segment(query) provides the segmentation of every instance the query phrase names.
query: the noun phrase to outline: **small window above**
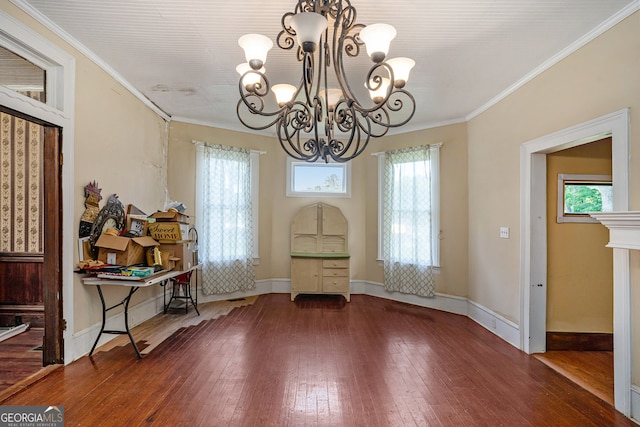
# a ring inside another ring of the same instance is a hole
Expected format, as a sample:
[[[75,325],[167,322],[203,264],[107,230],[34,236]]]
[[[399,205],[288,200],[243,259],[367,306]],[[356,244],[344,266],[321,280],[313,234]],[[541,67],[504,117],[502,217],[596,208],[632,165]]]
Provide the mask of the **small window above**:
[[[588,213],[595,212],[609,212],[613,211],[613,191],[611,175],[592,175],[558,174],[558,206],[557,223],[563,223],[572,222],[597,223],[598,221],[591,217]]]
[[[350,191],[350,162],[342,163],[323,163],[319,162],[315,163],[310,163],[302,161],[298,161],[288,156],[287,161],[287,182],[286,195],[289,197],[338,197],[347,198],[351,196]]]
[[[20,94],[44,103],[46,103],[45,81],[46,77],[46,71],[37,66],[20,56],[5,48],[0,45],[0,85]]]

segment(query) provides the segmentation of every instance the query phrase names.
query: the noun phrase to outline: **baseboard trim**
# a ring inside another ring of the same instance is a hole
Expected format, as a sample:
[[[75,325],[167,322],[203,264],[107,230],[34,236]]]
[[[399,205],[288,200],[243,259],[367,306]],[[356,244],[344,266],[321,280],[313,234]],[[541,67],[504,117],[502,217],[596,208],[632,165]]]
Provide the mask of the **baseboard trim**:
[[[546,346],[547,351],[613,351],[613,333],[595,333],[573,332],[548,332],[546,334]]]
[[[350,286],[351,295],[362,294],[439,310],[455,314],[467,316],[491,332],[518,348],[520,342],[519,329],[517,325],[485,307],[464,297],[440,293],[436,293],[435,297],[429,298],[395,292],[386,291],[381,283],[352,280]],[[215,295],[203,295],[198,288],[198,303],[212,302],[272,293],[290,293],[290,278],[268,279],[256,281],[256,288],[249,291]],[[159,294],[130,308],[130,327],[133,328],[163,311],[163,295],[161,291]],[[65,365],[87,354],[90,350],[100,329],[100,322],[91,326],[72,335],[74,354],[65,356]],[[106,329],[121,329],[124,325],[124,313],[119,313],[107,319]],[[98,346],[105,344],[117,336],[108,334],[101,337]]]
[[[468,300],[468,317],[475,321],[486,329],[495,334],[513,346],[520,349],[520,330],[518,325],[489,309],[474,301]]]
[[[363,282],[364,288],[362,294],[378,297],[423,307],[436,309],[447,312],[463,315],[467,316],[467,299],[463,297],[454,296],[440,293],[436,293],[434,297],[430,298],[396,292],[390,292],[384,289],[383,284],[372,282]]]

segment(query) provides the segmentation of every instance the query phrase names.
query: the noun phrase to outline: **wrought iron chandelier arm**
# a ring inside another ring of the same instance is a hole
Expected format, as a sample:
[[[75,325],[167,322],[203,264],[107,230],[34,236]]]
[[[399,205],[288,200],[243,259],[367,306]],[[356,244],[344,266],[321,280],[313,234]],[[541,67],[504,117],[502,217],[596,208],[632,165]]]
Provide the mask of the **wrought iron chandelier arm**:
[[[403,89],[395,89],[380,106],[380,108],[371,111],[368,115],[375,124],[389,128],[393,128],[400,127],[409,122],[415,113],[415,99],[409,92]],[[403,111],[407,111],[409,112],[400,116],[397,113]],[[404,109],[408,106],[410,106],[410,111]],[[394,122],[393,119],[397,119],[400,118],[400,121]]]
[[[265,98],[269,93],[271,86],[268,80],[264,74],[258,71],[250,70],[243,74],[240,80],[239,85],[240,100],[237,105],[237,115],[242,124],[249,128],[256,130],[264,130],[274,125],[284,116],[286,116],[291,108],[291,104],[285,104],[275,111],[269,112],[264,111],[266,105]],[[243,112],[241,107],[245,107],[246,111],[252,115],[256,115],[264,118],[273,117],[273,119],[266,123],[256,124],[252,124],[243,118]],[[243,83],[244,78],[250,75],[257,75],[261,80],[254,84],[248,89]],[[300,85],[295,93],[294,98],[301,89]]]
[[[361,48],[364,44],[359,38],[359,31],[366,26],[362,24],[355,24],[356,14],[355,8],[351,6],[342,10],[340,18],[335,21],[335,30],[333,36],[332,47],[332,55],[334,72],[340,87],[347,99],[353,99],[358,105],[362,104],[352,90],[346,78],[346,74],[343,57],[343,52],[349,57],[357,57],[360,53]]]

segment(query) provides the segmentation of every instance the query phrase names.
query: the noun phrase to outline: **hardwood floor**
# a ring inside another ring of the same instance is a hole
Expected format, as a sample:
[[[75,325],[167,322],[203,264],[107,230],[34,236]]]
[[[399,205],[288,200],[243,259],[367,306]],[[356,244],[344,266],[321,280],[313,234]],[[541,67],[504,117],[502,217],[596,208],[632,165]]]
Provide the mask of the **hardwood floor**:
[[[353,295],[350,304],[331,296],[299,297],[293,304],[286,293],[259,296],[253,304],[235,308],[225,315],[184,326],[164,338],[154,340],[152,329],[167,328],[173,320],[152,319],[157,328],[144,324],[132,331],[145,356],[139,361],[125,339],[120,342],[53,372],[3,401],[1,405],[64,405],[66,426],[126,426],[151,425],[174,426],[610,426],[636,426],[633,422],[615,411],[613,407],[530,356],[526,355],[465,317],[368,296]]]
[[[2,362],[0,365],[0,396],[2,396],[2,392],[10,387],[36,373],[42,369],[43,361],[43,356],[41,348],[43,342],[44,330],[32,328],[8,339],[0,342],[0,359]]]
[[[549,351],[539,354],[533,354],[536,358],[579,385],[611,405],[614,405],[614,371],[613,352],[607,351]]]

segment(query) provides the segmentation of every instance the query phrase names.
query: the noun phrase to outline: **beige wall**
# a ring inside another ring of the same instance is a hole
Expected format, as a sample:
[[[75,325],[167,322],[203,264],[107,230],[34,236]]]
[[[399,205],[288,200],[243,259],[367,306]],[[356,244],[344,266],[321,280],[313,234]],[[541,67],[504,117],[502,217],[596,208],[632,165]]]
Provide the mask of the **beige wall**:
[[[640,119],[640,56],[640,14],[636,13],[537,77],[491,108],[468,122],[469,147],[469,294],[471,299],[515,322],[520,323],[519,253],[520,179],[519,161],[520,145],[528,141],[627,107],[631,107],[631,159],[636,158],[640,149],[640,135],[636,124]],[[640,209],[639,169],[631,167],[630,209]],[[500,226],[511,226],[511,239],[500,239],[498,232]]]
[[[611,137],[603,140],[557,152],[547,155],[547,331],[560,332],[592,332],[613,333],[613,258],[612,249],[606,247],[609,235],[607,228],[598,223],[558,223],[556,219],[558,210],[558,174],[580,174],[611,175]]]
[[[170,128],[169,157],[169,190],[171,197],[185,201],[190,210],[195,206],[195,148],[191,141],[196,140],[209,143],[243,147],[266,152],[260,158],[259,249],[260,263],[256,268],[256,280],[290,278],[290,221],[301,207],[321,201],[337,206],[341,209],[349,222],[349,251],[352,263],[351,273],[353,278],[364,279],[365,271],[364,266],[365,230],[363,192],[357,189],[365,187],[365,171],[361,164],[365,161],[357,158],[352,165],[352,182],[353,194],[351,198],[312,198],[286,197],[285,187],[286,173],[286,156],[276,139],[247,133],[231,131],[174,121]]]
[[[172,122],[170,127],[169,158],[169,192],[171,197],[185,202],[190,209],[195,205],[195,148],[191,140],[249,148],[266,152],[260,159],[260,264],[256,270],[256,279],[290,278],[290,221],[301,207],[322,201],[339,207],[349,222],[349,252],[351,256],[351,280],[366,280],[382,283],[382,270],[377,263],[377,158],[371,152],[431,143],[444,142],[441,152],[442,192],[442,272],[436,279],[437,291],[462,296],[466,296],[466,251],[459,248],[466,248],[466,201],[467,197],[466,156],[466,124],[449,126],[374,140],[370,144],[368,151],[352,161],[352,196],[348,198],[310,198],[286,197],[285,187],[286,171],[286,156],[276,139],[179,122]]]
[[[144,105],[127,90],[91,62],[78,55],[76,65],[76,101],[74,182],[75,194],[74,224],[78,224],[84,209],[84,186],[95,179],[102,191],[103,200],[99,206],[104,206],[109,196],[115,193],[126,209],[128,204],[133,204],[148,214],[165,207],[167,145],[168,127],[164,120]],[[96,290],[91,286],[84,286],[78,276],[74,279],[74,330],[80,331],[101,321],[101,310]],[[157,288],[141,289],[132,300],[132,307],[161,292]],[[116,302],[121,299],[123,290],[106,287],[104,291],[106,299]]]

